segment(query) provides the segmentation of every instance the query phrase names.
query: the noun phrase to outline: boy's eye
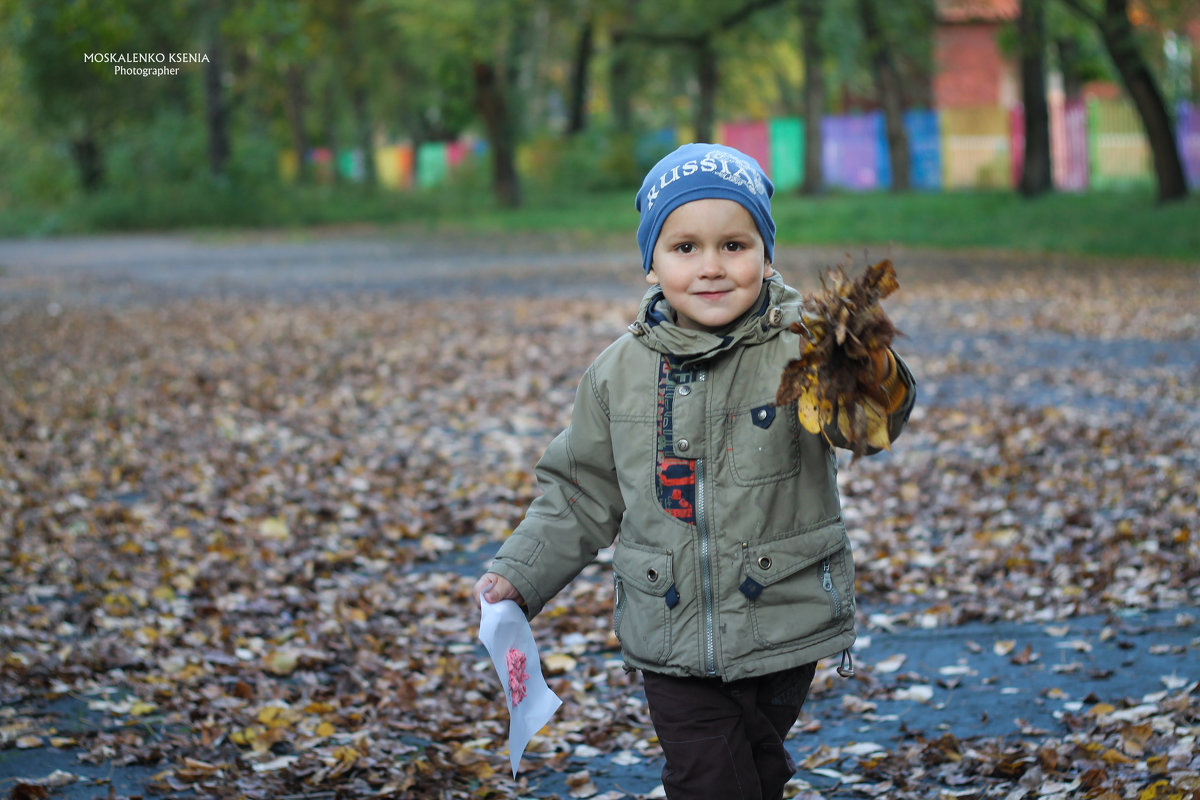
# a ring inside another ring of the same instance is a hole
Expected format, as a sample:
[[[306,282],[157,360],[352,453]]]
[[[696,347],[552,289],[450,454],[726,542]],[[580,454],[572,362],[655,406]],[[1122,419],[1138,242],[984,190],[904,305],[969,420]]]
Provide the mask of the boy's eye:
[[[694,245],[691,243],[685,242],[677,245],[675,249],[682,254],[691,254],[694,250]]]
[[[735,252],[744,249],[743,243],[736,241],[731,241],[726,243],[725,247],[727,251]]]

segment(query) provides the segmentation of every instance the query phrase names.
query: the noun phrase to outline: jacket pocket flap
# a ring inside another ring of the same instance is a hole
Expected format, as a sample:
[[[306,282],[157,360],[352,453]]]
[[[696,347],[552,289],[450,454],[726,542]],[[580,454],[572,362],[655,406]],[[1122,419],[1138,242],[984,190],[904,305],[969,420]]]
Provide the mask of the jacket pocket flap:
[[[848,543],[844,525],[839,518],[816,528],[809,528],[782,538],[749,545],[746,551],[747,559],[746,568],[748,576],[764,587],[788,577],[845,548]]]
[[[628,543],[619,541],[615,550],[612,563],[615,572],[620,579],[642,592],[654,596],[664,596],[674,584],[672,551],[653,548],[638,544]]]

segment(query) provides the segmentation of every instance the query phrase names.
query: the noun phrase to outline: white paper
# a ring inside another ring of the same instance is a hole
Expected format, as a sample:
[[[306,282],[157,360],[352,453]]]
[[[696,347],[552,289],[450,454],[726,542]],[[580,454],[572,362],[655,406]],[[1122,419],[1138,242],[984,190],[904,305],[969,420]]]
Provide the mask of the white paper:
[[[481,596],[481,617],[479,638],[488,651],[504,691],[510,713],[510,724],[508,742],[513,776],[516,777],[521,758],[530,740],[551,718],[563,701],[547,686],[541,670],[539,653],[526,617],[517,604],[509,599],[492,604]],[[524,669],[511,676],[509,667],[510,659],[517,667],[524,658]],[[524,698],[519,696],[522,686],[525,692]],[[514,702],[514,685],[518,696]]]

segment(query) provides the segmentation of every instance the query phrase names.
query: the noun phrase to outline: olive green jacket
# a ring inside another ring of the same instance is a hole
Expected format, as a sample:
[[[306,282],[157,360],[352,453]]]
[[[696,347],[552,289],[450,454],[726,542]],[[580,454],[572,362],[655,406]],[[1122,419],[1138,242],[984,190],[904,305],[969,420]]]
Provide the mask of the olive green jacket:
[[[795,407],[775,408],[775,398],[783,367],[800,353],[801,339],[788,328],[799,316],[800,295],[776,276],[766,281],[759,303],[724,336],[680,328],[649,311],[666,306],[658,286],[649,290],[629,331],[600,354],[581,378],[569,427],[553,440],[535,469],[542,493],[498,553],[490,570],[508,579],[523,596],[530,619],[620,533],[613,556],[616,590],[613,623],[627,666],[675,675],[719,677],[729,681],[795,667],[846,650],[855,639],[854,565],[841,513],[835,454],[823,436],[807,433],[797,422]],[[673,456],[696,460],[695,525],[667,515],[655,494],[659,360],[665,353],[700,363],[704,371],[686,395],[677,391],[673,403]],[[905,424],[914,399],[914,379],[906,366],[895,358],[907,396],[888,421],[893,440]]]

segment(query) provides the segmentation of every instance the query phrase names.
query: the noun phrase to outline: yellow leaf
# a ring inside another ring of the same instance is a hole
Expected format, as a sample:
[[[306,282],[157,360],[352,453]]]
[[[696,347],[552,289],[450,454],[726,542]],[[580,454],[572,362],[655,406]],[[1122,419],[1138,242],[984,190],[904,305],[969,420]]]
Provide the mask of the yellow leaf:
[[[144,716],[150,714],[158,708],[155,703],[144,701],[138,701],[133,703],[130,709],[130,713],[135,716]]]
[[[1109,748],[1102,756],[1102,760],[1111,765],[1120,764],[1126,764],[1133,763],[1135,760],[1114,749]]]
[[[336,733],[336,727],[331,723],[326,721],[319,724],[316,729],[315,734],[319,737],[328,737]]]
[[[569,655],[561,653],[554,653],[546,656],[543,660],[543,666],[548,674],[558,674],[571,671],[575,668],[577,663],[575,659]]]
[[[1097,717],[1107,715],[1112,713],[1117,709],[1113,705],[1101,702],[1093,706],[1087,713],[1088,715]]]
[[[1167,756],[1163,755],[1157,755],[1146,758],[1147,769],[1152,774],[1166,774],[1169,767],[1169,760]]]
[[[256,716],[257,720],[265,725],[269,725],[280,718],[282,710],[280,706],[266,706],[260,710]]]
[[[891,441],[888,428],[888,421],[886,413],[876,404],[872,402],[864,402],[861,407],[867,422],[867,445],[880,450],[890,450]]]
[[[821,412],[822,408],[822,403],[814,386],[810,385],[803,392],[797,401],[797,418],[803,428],[810,433],[819,434],[823,429]],[[826,418],[831,408],[826,409]],[[829,406],[827,400],[825,406]]]
[[[275,675],[284,676],[291,674],[298,667],[299,657],[299,653],[293,650],[275,650],[264,659],[264,665],[267,670]]]
[[[263,519],[259,526],[259,531],[261,535],[267,538],[279,540],[283,540],[288,538],[290,534],[289,529],[285,521],[277,517]]]
[[[1160,798],[1167,798],[1171,789],[1170,781],[1164,780],[1159,780],[1144,788],[1138,795],[1138,800],[1160,800]]]

